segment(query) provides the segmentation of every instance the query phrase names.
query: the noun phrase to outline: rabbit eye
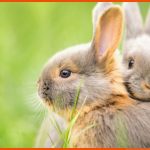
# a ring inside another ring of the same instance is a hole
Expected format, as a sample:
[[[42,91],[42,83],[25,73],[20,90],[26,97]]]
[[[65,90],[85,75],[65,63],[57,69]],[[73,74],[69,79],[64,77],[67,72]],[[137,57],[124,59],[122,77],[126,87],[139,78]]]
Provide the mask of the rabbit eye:
[[[69,70],[63,70],[60,72],[60,76],[63,78],[67,78],[71,75],[71,71]]]
[[[128,69],[131,69],[132,68],[134,64],[134,60],[132,59],[129,60]]]

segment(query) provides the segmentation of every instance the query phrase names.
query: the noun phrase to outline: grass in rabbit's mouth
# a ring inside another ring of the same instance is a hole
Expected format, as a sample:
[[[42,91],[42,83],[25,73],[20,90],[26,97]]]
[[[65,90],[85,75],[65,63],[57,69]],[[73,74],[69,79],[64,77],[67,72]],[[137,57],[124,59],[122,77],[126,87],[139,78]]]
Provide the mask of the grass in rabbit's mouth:
[[[51,123],[52,123],[56,130],[58,134],[61,141],[63,141],[63,145],[61,146],[64,148],[68,148],[73,146],[71,145],[70,141],[72,133],[73,126],[74,126],[79,116],[86,101],[86,97],[84,101],[85,102],[83,102],[81,107],[78,111],[77,113],[76,111],[77,105],[80,93],[81,87],[82,82],[81,82],[77,89],[76,95],[75,98],[73,107],[71,111],[70,118],[70,120],[67,128],[64,130],[61,129],[59,122],[58,123],[54,117],[51,117],[50,119]],[[87,130],[93,127],[95,125],[90,125],[88,126],[74,136],[78,136]],[[50,136],[49,134],[49,138],[53,147],[57,147],[56,146],[59,141],[53,141]]]

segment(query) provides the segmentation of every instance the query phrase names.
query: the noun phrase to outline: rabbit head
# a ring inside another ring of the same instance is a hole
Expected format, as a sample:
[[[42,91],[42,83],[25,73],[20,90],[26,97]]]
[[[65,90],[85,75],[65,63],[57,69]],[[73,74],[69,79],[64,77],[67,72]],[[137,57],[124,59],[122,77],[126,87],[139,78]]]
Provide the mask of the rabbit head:
[[[145,30],[142,21],[142,17],[137,3],[131,2],[127,3],[123,3],[125,4],[123,5],[125,13],[126,31],[124,46],[123,56],[124,72],[125,83],[131,97],[144,101],[150,101],[150,10],[149,12],[146,23],[145,28]]]
[[[40,97],[50,105],[54,105],[61,109],[61,110],[70,108],[74,106],[75,101],[78,89],[80,89],[79,96],[77,104],[78,109],[83,103],[88,105],[97,100],[101,101],[103,103],[110,98],[111,94],[122,95],[126,93],[120,73],[119,73],[117,64],[115,60],[114,53],[119,43],[121,37],[123,24],[123,14],[122,9],[118,6],[112,6],[104,11],[97,19],[95,24],[96,26],[91,43],[79,45],[66,49],[58,53],[51,58],[45,66],[41,75],[39,79],[39,84],[38,89]]]

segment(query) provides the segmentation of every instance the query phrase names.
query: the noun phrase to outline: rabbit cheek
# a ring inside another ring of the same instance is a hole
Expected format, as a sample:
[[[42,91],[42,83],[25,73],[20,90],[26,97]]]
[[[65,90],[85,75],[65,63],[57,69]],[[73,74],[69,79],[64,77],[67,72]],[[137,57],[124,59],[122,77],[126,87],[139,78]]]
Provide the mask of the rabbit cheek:
[[[64,109],[70,107],[72,107],[74,104],[74,100],[78,83],[78,79],[79,77],[77,73],[75,73],[71,72],[70,76],[66,78],[61,77],[60,73],[62,69],[58,69],[57,71],[57,69],[53,70],[51,68],[50,76],[52,84],[51,90],[50,93],[51,94],[50,97],[52,98],[53,106],[54,104],[55,108]]]
[[[63,109],[70,108],[74,106],[74,103],[75,93],[73,89],[69,89],[67,88],[66,90],[66,87],[62,87],[59,91],[59,88],[58,90],[53,92],[54,102],[53,104],[55,105],[55,108]]]
[[[130,75],[128,74],[129,75],[125,77],[125,82],[126,80],[125,85],[126,86],[128,93],[129,93],[131,97],[136,97],[139,92],[141,91],[140,88],[138,81],[138,79],[133,76],[135,75],[131,74]]]

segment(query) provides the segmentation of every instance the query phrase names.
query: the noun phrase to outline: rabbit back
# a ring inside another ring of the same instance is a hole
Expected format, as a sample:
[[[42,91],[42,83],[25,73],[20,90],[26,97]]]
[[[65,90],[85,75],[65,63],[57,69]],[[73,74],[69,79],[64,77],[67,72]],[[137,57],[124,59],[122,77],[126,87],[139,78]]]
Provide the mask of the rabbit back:
[[[73,146],[76,147],[92,147],[96,148],[100,147],[104,148],[123,147],[130,147],[134,148],[139,147],[139,148],[150,147],[150,128],[149,124],[150,114],[150,108],[149,110],[150,104],[148,103],[137,103],[136,105],[132,105],[121,110],[122,109],[117,109],[113,107],[109,107],[98,110],[91,111],[84,116],[84,118],[80,118],[75,131],[74,131],[73,142]],[[87,130],[83,131],[80,131],[84,128],[82,127],[87,127]],[[89,125],[89,130],[88,128]]]

